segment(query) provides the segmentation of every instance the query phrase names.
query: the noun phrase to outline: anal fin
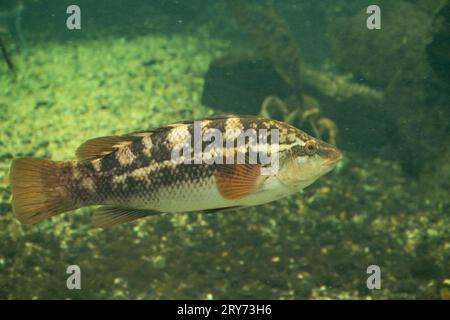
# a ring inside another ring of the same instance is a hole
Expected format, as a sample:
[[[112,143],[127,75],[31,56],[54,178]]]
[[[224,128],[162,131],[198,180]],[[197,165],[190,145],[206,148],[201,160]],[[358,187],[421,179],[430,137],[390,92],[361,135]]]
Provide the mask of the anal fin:
[[[216,213],[223,212],[233,211],[243,207],[244,206],[233,206],[229,207],[225,207],[210,209],[206,209],[202,211],[201,212],[201,213],[208,214],[212,214]]]
[[[141,209],[136,209],[124,207],[104,206],[95,210],[93,217],[93,222],[95,226],[100,227],[109,227],[133,221],[141,218],[159,214],[163,212]]]

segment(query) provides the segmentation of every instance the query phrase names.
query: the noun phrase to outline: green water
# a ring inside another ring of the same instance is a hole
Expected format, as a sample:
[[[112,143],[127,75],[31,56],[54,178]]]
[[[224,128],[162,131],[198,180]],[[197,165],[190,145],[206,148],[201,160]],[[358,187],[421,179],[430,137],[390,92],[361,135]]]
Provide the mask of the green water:
[[[287,27],[300,51],[302,92],[317,101],[320,112],[312,121],[325,117],[337,124],[336,144],[345,154],[341,165],[299,194],[261,206],[236,211],[205,215],[198,213],[156,216],[108,229],[93,228],[90,207],[66,213],[35,225],[21,225],[11,210],[11,194],[8,178],[12,158],[23,156],[47,157],[56,160],[75,159],[74,150],[87,139],[105,135],[122,134],[184,120],[229,113],[257,113],[264,97],[277,93],[287,98],[290,89],[273,60],[261,52],[262,42],[244,30],[225,1],[126,0],[92,1],[24,1],[19,21],[14,11],[20,1],[0,1],[0,37],[15,69],[10,69],[0,53],[0,61],[0,299],[104,299],[225,299],[237,298],[276,299],[449,299],[450,277],[450,184],[449,27],[449,1],[306,1],[294,0],[276,1],[272,9]],[[66,8],[73,3],[81,8],[81,30],[68,30]],[[377,3],[381,10],[381,29],[367,30],[367,6]],[[69,290],[66,285],[68,265],[78,265],[81,270],[81,290]],[[381,271],[381,289],[367,288],[367,267],[377,264]],[[215,71],[216,60],[245,61],[245,69],[232,64]],[[306,131],[315,135],[311,122],[296,122]]]

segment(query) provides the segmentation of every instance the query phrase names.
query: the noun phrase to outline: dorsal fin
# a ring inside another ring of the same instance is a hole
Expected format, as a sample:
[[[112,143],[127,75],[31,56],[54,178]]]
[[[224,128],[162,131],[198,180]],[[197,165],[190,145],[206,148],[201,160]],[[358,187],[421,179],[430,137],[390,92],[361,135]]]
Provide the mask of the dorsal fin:
[[[85,142],[79,146],[76,152],[77,158],[81,160],[91,160],[99,158],[104,156],[120,148],[128,145],[139,137],[125,136],[106,136],[92,139]]]

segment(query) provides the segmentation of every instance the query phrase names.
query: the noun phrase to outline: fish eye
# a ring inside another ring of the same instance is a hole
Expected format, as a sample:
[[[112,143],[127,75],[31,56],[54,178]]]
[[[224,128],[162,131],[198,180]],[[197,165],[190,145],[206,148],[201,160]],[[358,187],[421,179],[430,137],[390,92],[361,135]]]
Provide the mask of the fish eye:
[[[310,156],[314,155],[317,152],[318,146],[316,142],[312,140],[310,140],[306,142],[303,148],[304,148],[305,153]]]

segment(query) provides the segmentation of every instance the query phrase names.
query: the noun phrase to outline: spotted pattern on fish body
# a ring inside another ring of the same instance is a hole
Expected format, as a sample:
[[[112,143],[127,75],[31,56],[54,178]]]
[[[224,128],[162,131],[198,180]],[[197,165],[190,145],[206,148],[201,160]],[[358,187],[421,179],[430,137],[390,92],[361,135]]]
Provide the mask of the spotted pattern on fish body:
[[[263,204],[291,194],[305,187],[332,169],[342,155],[336,148],[312,137],[300,130],[285,123],[256,116],[225,116],[201,119],[200,132],[202,136],[215,130],[223,135],[224,141],[210,149],[211,140],[200,138],[200,154],[202,159],[211,159],[216,155],[223,163],[195,162],[196,149],[194,142],[198,129],[194,121],[186,121],[154,129],[133,132],[123,136],[111,136],[92,139],[82,144],[76,153],[80,161],[55,162],[47,159],[29,158],[20,158],[13,161],[11,169],[11,182],[13,194],[13,208],[18,218],[24,223],[35,223],[59,213],[81,207],[95,205],[103,205],[96,222],[101,226],[115,225],[160,212],[210,211]],[[248,155],[252,152],[263,152],[268,156],[277,156],[280,168],[275,173],[263,175],[261,170],[269,165],[260,162],[250,163]],[[240,138],[238,133],[249,129],[256,130],[264,129],[267,136],[263,141],[247,139],[239,150],[236,145]],[[181,145],[185,145],[187,152],[183,157],[190,158],[191,162],[177,162],[173,160],[173,151]],[[277,130],[279,142],[272,141],[272,130]],[[235,163],[240,153],[244,155],[245,163]],[[226,163],[227,155],[234,163]],[[227,137],[233,143],[227,144]],[[27,198],[27,190],[32,196]]]

